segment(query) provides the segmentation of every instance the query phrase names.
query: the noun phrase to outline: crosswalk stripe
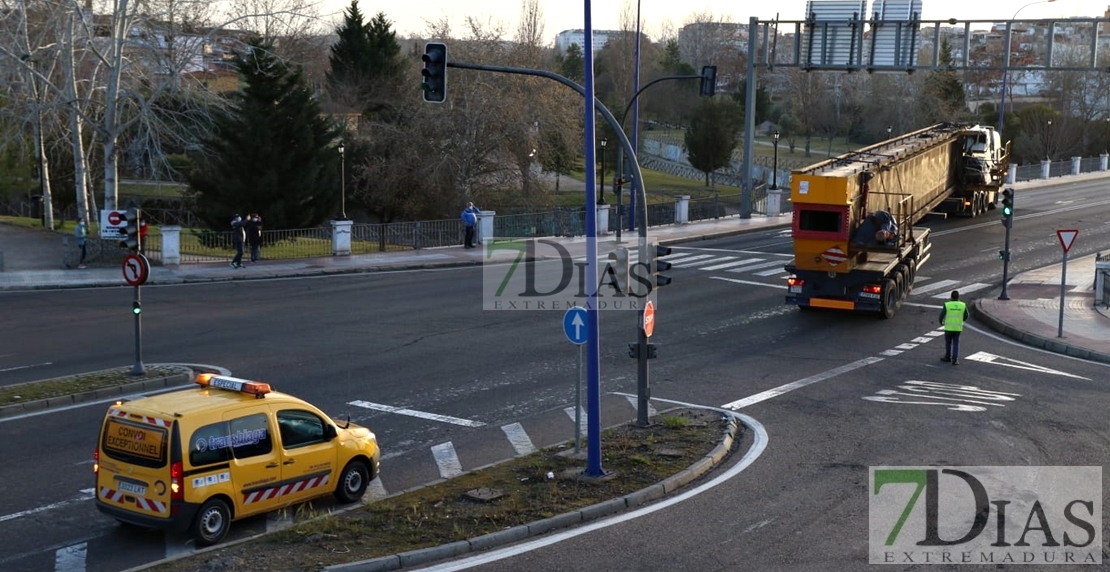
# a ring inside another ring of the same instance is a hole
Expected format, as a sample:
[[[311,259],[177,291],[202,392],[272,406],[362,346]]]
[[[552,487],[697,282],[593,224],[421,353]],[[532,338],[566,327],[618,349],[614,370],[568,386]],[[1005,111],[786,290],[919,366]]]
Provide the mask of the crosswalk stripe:
[[[955,280],[944,280],[922,286],[917,286],[915,281],[915,285],[912,294],[917,295],[922,294],[945,288],[959,283]]]
[[[673,261],[683,259],[689,257],[694,256],[694,253],[690,252],[680,252],[678,253],[674,253],[660,258],[660,259],[669,261]],[[630,252],[630,258],[636,253]],[[709,255],[700,255],[699,258],[702,258]]]
[[[431,447],[431,451],[442,478],[447,479],[463,474],[462,466],[452,442],[448,441]]]
[[[765,262],[726,270],[728,272],[736,272],[736,273],[767,268],[773,266],[779,266],[784,263],[780,260],[775,260],[773,261]]]
[[[700,266],[704,264],[712,264],[712,263],[734,259],[736,257],[729,257],[718,257],[712,258],[705,260],[693,261],[692,259],[688,260],[681,261],[675,266],[690,267]]]
[[[778,274],[785,274],[785,270],[781,268],[775,268],[773,269],[754,273],[754,275],[764,277],[770,276]]]
[[[957,288],[961,295],[973,292],[989,287],[989,284],[977,283],[973,283]],[[945,299],[950,298],[950,294],[942,294],[933,296],[933,298],[940,299]]]
[[[535,447],[527,433],[520,423],[516,422],[502,426],[501,429],[506,435],[515,452],[518,456],[522,456],[530,454],[536,451]]]
[[[382,499],[387,497],[388,493],[383,484],[380,477],[380,476],[369,482],[368,489],[371,499],[376,500]]]
[[[712,266],[702,267],[701,270],[710,271],[720,270],[737,266],[754,263],[763,261],[765,259],[759,258],[750,258]]]
[[[671,263],[675,266],[681,266],[696,260],[709,259],[715,258],[713,255],[703,254],[689,257],[681,260],[671,259],[666,260]],[[705,262],[711,262],[711,260]]]

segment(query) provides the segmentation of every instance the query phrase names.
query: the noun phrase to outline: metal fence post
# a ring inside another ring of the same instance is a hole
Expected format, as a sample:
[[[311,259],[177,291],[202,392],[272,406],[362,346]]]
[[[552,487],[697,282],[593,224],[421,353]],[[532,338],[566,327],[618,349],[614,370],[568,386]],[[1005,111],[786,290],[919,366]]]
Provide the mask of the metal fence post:
[[[421,249],[421,244],[420,240],[421,236],[421,221],[416,221],[414,225],[414,233],[413,246],[415,250]]]

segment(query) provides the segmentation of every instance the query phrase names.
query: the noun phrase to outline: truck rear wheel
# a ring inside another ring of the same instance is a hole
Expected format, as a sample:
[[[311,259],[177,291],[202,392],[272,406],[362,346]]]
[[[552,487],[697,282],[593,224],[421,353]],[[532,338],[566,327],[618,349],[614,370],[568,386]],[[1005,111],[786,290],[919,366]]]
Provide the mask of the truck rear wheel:
[[[884,319],[890,319],[894,316],[901,305],[902,301],[901,291],[896,281],[892,279],[888,279],[883,282],[882,290],[881,307],[880,313]]]

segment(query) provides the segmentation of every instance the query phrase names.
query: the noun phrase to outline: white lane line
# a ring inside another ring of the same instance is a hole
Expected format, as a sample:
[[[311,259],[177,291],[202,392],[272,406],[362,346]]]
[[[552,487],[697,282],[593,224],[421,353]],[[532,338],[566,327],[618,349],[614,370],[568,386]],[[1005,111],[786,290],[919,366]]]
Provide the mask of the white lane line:
[[[776,289],[785,290],[784,284],[770,284],[759,282],[749,281],[716,276],[710,276],[711,279],[726,281],[734,283],[775,288]]]
[[[972,283],[958,288],[961,295],[962,295],[980,290],[990,287],[990,284],[976,283]],[[931,297],[941,299],[946,299],[950,297],[950,294],[939,294]]]
[[[678,252],[667,256],[661,257],[661,259],[670,262],[693,256],[696,254],[692,252]],[[638,250],[634,249],[630,249],[629,254],[631,259],[633,254],[638,254]]]
[[[686,501],[734,478],[756,461],[766,449],[769,438],[765,428],[756,420],[746,415],[723,411],[722,413],[739,418],[743,424],[751,429],[753,436],[753,444],[738,463],[706,483],[677,495],[641,508],[589,523],[581,526],[469,557],[424,568],[417,568],[415,572],[453,572],[472,569],[483,564],[488,564],[550,546],[586,534],[638,518]],[[703,406],[667,400],[655,399],[657,401],[683,406],[705,408]]]
[[[632,406],[632,407],[638,411],[639,406],[638,401],[638,396],[625,395],[626,398]],[[649,399],[647,407],[647,411],[649,418],[657,415],[657,411],[651,404]]]
[[[515,452],[519,456],[529,455],[537,450],[524,428],[519,422],[503,425],[501,428],[506,435]]]
[[[452,442],[448,441],[431,447],[433,457],[438,467],[441,476],[445,479],[450,479],[463,473],[462,465],[453,446]]]
[[[579,430],[583,433],[587,432],[588,422],[588,416],[585,409],[579,407],[580,415],[580,425]],[[573,423],[575,419],[575,407],[567,407],[563,409],[570,418]]]
[[[375,500],[386,498],[388,494],[379,476],[369,483],[368,490],[372,499]]]
[[[722,408],[735,410],[770,399],[794,390],[826,380],[844,373],[881,361],[886,358],[876,357],[869,357],[815,375],[780,386],[739,400],[723,405]]]
[[[931,331],[925,334],[925,335],[934,339],[939,336],[942,336],[945,332],[941,329],[937,330]]]
[[[42,363],[22,366],[10,367],[11,368],[0,369],[0,373],[32,368],[36,367],[53,365],[52,362],[46,362]]]
[[[713,259],[711,260],[707,260],[701,263],[706,263],[711,262],[717,258],[713,255],[703,254],[705,255],[696,255],[681,259],[682,260],[672,259],[667,261],[672,262],[673,266],[682,266],[688,263],[693,262],[697,260],[708,259]]]
[[[0,522],[16,519],[61,507],[78,502],[92,499],[94,496],[94,489],[82,489],[81,495],[62,501],[2,516],[0,516]]]
[[[766,277],[781,274],[785,275],[785,270],[781,268],[774,268],[774,269],[753,273],[757,276]]]
[[[959,281],[953,280],[944,280],[930,284],[919,286],[917,284],[920,280],[919,278],[915,283],[915,285],[912,294],[917,295],[930,292],[948,287],[959,283]]]
[[[54,572],[85,572],[86,568],[87,547],[87,543],[81,543],[56,550]]]
[[[934,337],[926,337],[922,336],[924,337],[917,337],[910,341],[919,344],[927,343],[927,342],[931,341],[936,338]]]
[[[737,266],[750,264],[763,261],[765,259],[759,258],[750,258],[712,266],[702,267],[701,270],[706,271],[711,271],[720,270]]]
[[[900,350],[893,349],[889,349],[881,352],[880,351],[881,355],[890,356],[895,356],[899,355],[904,352]]]
[[[485,423],[448,416],[385,405],[358,400],[347,403],[351,405],[368,409],[404,415],[430,420],[470,427],[483,427]]]
[[[904,350],[911,350],[917,347],[917,344],[905,343],[906,344],[902,344],[895,346],[895,349]]]
[[[689,267],[693,267],[700,266],[704,264],[710,264],[734,259],[736,257],[729,257],[712,257],[706,260],[692,261],[688,264],[685,263],[688,261],[681,261],[674,266]]]
[[[776,260],[774,261],[764,262],[727,270],[727,272],[741,273],[766,268],[773,266],[778,266],[781,268],[783,264],[783,260]]]

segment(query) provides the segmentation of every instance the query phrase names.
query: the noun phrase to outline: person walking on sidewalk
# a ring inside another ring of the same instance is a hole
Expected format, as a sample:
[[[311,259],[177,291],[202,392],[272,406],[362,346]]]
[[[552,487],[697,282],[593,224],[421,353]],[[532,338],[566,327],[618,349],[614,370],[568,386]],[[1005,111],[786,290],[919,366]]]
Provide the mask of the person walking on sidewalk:
[[[260,262],[260,248],[262,240],[261,234],[262,226],[260,216],[256,212],[248,215],[244,225],[247,240],[250,250],[250,262],[255,263]]]
[[[477,221],[477,217],[480,211],[472,202],[469,202],[467,207],[463,211],[461,215],[465,228],[465,242],[464,247],[468,249],[474,248],[475,228]]]
[[[959,300],[959,294],[957,290],[953,290],[949,301],[945,303],[939,314],[939,323],[944,327],[945,343],[945,355],[940,359],[958,366],[959,342],[964,323],[969,317],[966,304]]]
[[[77,268],[82,269],[88,268],[85,263],[87,252],[87,244],[88,226],[84,217],[79,217],[75,229],[74,233],[77,246],[80,248],[80,259]]]
[[[232,232],[231,236],[233,245],[236,251],[236,254],[230,264],[232,268],[243,268],[242,261],[244,250],[245,233],[243,220],[239,214],[234,214],[231,221]]]

